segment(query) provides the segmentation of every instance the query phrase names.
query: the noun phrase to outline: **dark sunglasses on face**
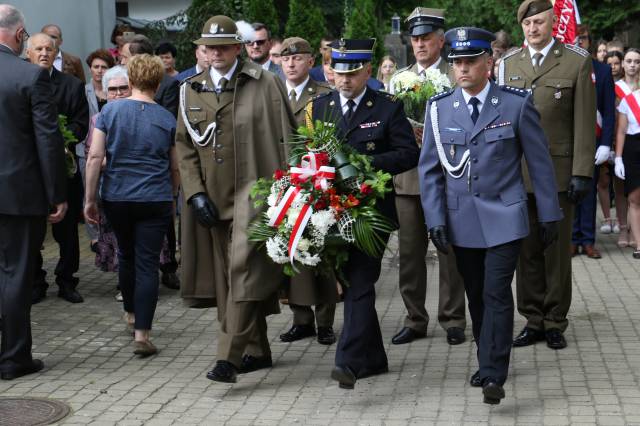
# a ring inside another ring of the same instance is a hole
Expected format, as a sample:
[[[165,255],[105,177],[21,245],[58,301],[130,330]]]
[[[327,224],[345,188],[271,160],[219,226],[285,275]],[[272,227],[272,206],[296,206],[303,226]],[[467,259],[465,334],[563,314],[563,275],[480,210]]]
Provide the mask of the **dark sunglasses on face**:
[[[125,85],[121,86],[116,86],[108,87],[107,90],[110,93],[118,93],[116,92],[124,93],[128,91],[129,90],[129,86],[128,85]]]
[[[264,45],[267,41],[267,39],[263,39],[261,40],[256,40],[248,42],[247,45],[252,46],[260,46]]]

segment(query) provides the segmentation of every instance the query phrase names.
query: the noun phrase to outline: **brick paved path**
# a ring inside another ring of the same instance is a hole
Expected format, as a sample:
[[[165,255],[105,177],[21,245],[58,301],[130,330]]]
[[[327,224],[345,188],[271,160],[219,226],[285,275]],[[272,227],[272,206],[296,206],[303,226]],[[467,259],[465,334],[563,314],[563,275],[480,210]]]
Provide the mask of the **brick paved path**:
[[[152,336],[161,353],[144,361],[133,356],[130,337],[121,319],[122,308],[114,299],[116,275],[97,271],[84,240],[79,287],[86,301],[74,306],[56,297],[56,288],[50,287],[47,299],[33,308],[34,351],[47,365],[42,373],[13,381],[0,381],[0,396],[30,396],[60,399],[69,403],[74,411],[63,424],[225,424],[341,424],[385,425],[418,424],[640,424],[640,261],[631,259],[631,249],[619,250],[612,235],[598,241],[605,258],[596,261],[581,256],[574,259],[574,298],[567,337],[569,348],[556,352],[542,344],[513,351],[511,372],[506,387],[507,397],[500,406],[491,407],[482,403],[481,391],[468,385],[468,379],[477,367],[468,324],[466,343],[453,347],[446,344],[444,331],[435,323],[437,287],[431,283],[428,293],[428,309],[432,316],[428,337],[403,346],[390,345],[390,339],[401,325],[404,308],[397,287],[397,259],[388,255],[378,287],[377,307],[388,352],[390,372],[385,375],[358,381],[355,391],[340,390],[329,378],[336,346],[325,347],[310,339],[289,344],[281,343],[277,336],[289,328],[291,316],[286,306],[281,314],[268,318],[275,368],[242,375],[236,385],[217,384],[204,378],[214,361],[217,327],[214,310],[186,310],[175,292],[162,288]],[[45,250],[45,263],[51,277],[57,249],[48,239]],[[438,271],[432,255],[429,260],[429,281],[433,283]],[[341,305],[336,316],[337,332],[342,327]],[[516,333],[523,325],[523,319],[516,314]]]

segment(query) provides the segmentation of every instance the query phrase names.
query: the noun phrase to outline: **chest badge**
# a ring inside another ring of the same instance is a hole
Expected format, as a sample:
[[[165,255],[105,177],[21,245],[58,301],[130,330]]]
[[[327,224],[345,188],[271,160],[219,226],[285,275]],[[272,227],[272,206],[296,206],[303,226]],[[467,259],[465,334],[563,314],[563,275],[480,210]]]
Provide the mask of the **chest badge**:
[[[374,151],[376,149],[376,145],[375,142],[367,142],[366,147],[367,151]]]
[[[449,153],[452,159],[455,157],[456,149],[455,150],[455,145],[452,145],[450,149]]]
[[[367,107],[371,107],[373,106],[373,102],[370,100],[366,102]]]
[[[455,102],[454,100],[453,106],[454,108],[458,108],[460,104],[460,103],[457,99]]]
[[[495,96],[491,98],[491,102],[494,106],[498,104],[499,103],[499,99]]]
[[[562,96],[561,90],[560,92],[559,90],[554,93],[554,97],[556,100],[560,100]]]
[[[329,105],[333,107],[334,105],[335,107],[335,101],[331,100],[333,101],[330,101]]]

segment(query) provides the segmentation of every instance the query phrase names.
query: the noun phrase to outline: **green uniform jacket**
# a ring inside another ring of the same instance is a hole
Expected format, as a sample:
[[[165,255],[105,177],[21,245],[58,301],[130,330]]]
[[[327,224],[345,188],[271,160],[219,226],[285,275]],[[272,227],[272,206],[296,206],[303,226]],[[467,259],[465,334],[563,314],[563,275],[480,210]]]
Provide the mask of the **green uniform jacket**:
[[[240,68],[232,106],[235,176],[235,185],[231,242],[229,249],[228,286],[234,301],[249,301],[264,300],[275,293],[282,280],[282,268],[272,262],[263,249],[259,250],[256,244],[248,242],[247,229],[249,224],[260,212],[255,209],[249,194],[251,188],[259,177],[270,178],[276,169],[287,167],[284,142],[288,140],[296,125],[284,86],[277,76],[250,62],[239,61]],[[195,146],[186,130],[182,114],[184,108],[190,125],[195,127],[202,133],[209,124],[216,120],[207,101],[216,93],[198,92],[191,86],[192,82],[206,82],[209,88],[213,87],[208,70],[187,80],[185,96],[181,101],[176,137],[176,144],[185,202],[196,193],[204,192],[210,194],[217,190],[211,181],[207,181],[207,170],[216,167],[212,146]],[[212,267],[213,249],[205,250],[206,245],[198,244],[195,258],[182,259],[182,296],[186,298],[216,298]],[[193,233],[182,234],[182,245],[196,244],[196,232],[207,233],[207,229],[195,224]],[[221,129],[230,127],[226,123]]]
[[[294,115],[298,125],[301,126],[305,125],[305,108],[310,101],[317,96],[332,91],[331,87],[326,83],[322,82],[316,82],[310,78],[307,84],[301,94],[299,99],[297,99],[295,103],[290,103]]]
[[[419,196],[420,192],[418,180],[418,176],[417,167],[408,171],[393,177],[394,186],[396,194],[403,195],[414,195]],[[438,70],[443,74],[447,75],[450,81],[454,82],[453,71],[447,60],[443,58],[438,65]],[[399,70],[398,70],[390,80],[390,92],[393,93],[393,84],[394,82],[393,77],[399,73],[408,70],[417,74],[418,70],[417,63],[410,66]]]
[[[552,157],[559,192],[568,191],[571,176],[593,177],[596,140],[596,95],[591,58],[585,50],[569,45],[565,45],[556,40],[549,51],[537,73],[533,69],[532,60],[528,48],[520,49],[505,57],[500,65],[498,83],[532,91],[535,106],[541,116],[541,124],[548,141],[550,153]],[[527,168],[523,166],[523,171],[527,192],[533,192]]]

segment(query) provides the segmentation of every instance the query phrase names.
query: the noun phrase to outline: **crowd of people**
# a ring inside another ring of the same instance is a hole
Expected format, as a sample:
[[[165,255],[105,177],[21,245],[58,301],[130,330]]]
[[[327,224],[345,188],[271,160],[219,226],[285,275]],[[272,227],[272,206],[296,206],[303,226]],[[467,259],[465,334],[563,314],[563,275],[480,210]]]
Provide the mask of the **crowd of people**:
[[[292,310],[292,327],[279,338],[286,343],[314,336],[321,345],[338,344],[332,377],[342,388],[353,388],[357,380],[389,371],[375,306],[375,286],[382,262],[353,247],[341,274],[350,284],[306,270],[288,279],[247,236],[247,228],[260,211],[248,196],[254,183],[286,165],[286,142],[300,125],[329,120],[339,136],[358,151],[371,157],[373,167],[394,175],[392,190],[377,207],[399,227],[399,288],[407,311],[403,326],[391,339],[396,346],[425,337],[430,319],[426,309],[427,273],[425,257],[430,239],[438,250],[438,320],[451,346],[466,342],[466,295],[478,357],[478,370],[470,379],[471,386],[482,387],[484,403],[497,404],[503,397],[511,349],[545,341],[549,349],[565,349],[571,294],[571,257],[582,254],[595,259],[603,257],[595,245],[597,197],[604,217],[598,231],[618,234],[618,246],[633,248],[633,258],[640,258],[640,71],[640,50],[593,38],[587,26],[580,26],[577,45],[562,44],[551,35],[556,16],[549,0],[524,0],[516,13],[526,44],[514,48],[507,34],[467,26],[447,30],[444,10],[418,7],[405,19],[415,62],[402,69],[392,56],[382,57],[375,77],[371,75],[375,39],[322,39],[317,53],[304,37],[274,38],[265,24],[238,22],[222,15],[209,18],[194,43],[194,67],[176,70],[176,47],[167,41],[156,44],[126,26],[116,26],[111,37],[114,48],[98,48],[85,59],[90,74],[87,82],[80,59],[62,50],[62,29],[54,23],[29,36],[22,13],[10,5],[0,5],[0,104],[5,105],[1,116],[0,155],[7,160],[0,168],[0,232],[2,344],[0,374],[7,381],[43,369],[43,363],[31,356],[30,308],[46,298],[48,286],[40,252],[48,221],[60,252],[55,272],[58,296],[71,303],[83,303],[79,288],[79,224],[83,222],[99,270],[118,273],[117,299],[123,302],[125,325],[133,331],[133,353],[149,357],[158,351],[150,338],[160,283],[179,292],[191,308],[217,307],[219,325],[216,363],[206,376],[213,381],[234,383],[239,375],[273,366],[265,316],[280,312],[280,300]],[[447,77],[454,88],[436,96],[428,103],[424,126],[411,123],[395,94],[398,75],[407,70],[424,77],[430,68]],[[343,299],[345,316],[339,339],[333,329],[336,306]],[[528,322],[513,339],[514,307]],[[58,115],[65,115],[66,129],[60,129]],[[510,289],[516,275],[516,303]]]

